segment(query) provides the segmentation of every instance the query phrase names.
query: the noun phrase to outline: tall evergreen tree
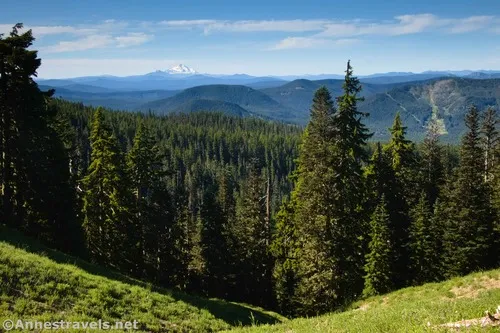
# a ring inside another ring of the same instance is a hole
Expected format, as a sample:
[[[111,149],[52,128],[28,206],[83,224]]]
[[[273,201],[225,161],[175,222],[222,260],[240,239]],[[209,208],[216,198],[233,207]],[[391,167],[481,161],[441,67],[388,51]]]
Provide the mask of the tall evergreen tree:
[[[270,241],[270,230],[267,229],[265,205],[264,204],[265,186],[259,168],[259,160],[253,160],[249,166],[248,177],[246,182],[242,190],[242,195],[237,206],[237,223],[233,228],[232,232],[238,243],[236,250],[237,261],[236,266],[240,272],[237,277],[238,283],[245,298],[251,300],[253,303],[268,306],[272,305],[272,260],[269,247]]]
[[[179,263],[178,250],[175,244],[175,237],[178,236],[172,203],[165,179],[166,175],[159,150],[154,138],[142,120],[138,126],[132,147],[127,156],[127,166],[135,202],[134,208],[135,218],[130,230],[137,231],[136,235],[132,234],[128,237],[129,241],[138,245],[133,248],[137,253],[137,273],[149,278],[173,286]]]
[[[400,287],[404,286],[409,278],[408,273],[408,257],[407,248],[409,232],[410,218],[410,206],[417,202],[415,192],[417,185],[415,174],[416,168],[415,150],[412,142],[406,139],[406,128],[403,124],[399,112],[395,116],[393,125],[389,130],[391,134],[391,138],[388,144],[384,146],[384,151],[389,155],[395,176],[395,185],[393,189],[393,193],[395,200],[391,202],[391,213],[394,217],[392,227],[395,252],[394,260],[395,272],[397,277],[396,286]]]
[[[54,92],[41,92],[33,78],[42,61],[37,56],[37,51],[28,50],[34,40],[31,30],[19,34],[24,25],[19,23],[14,26],[8,37],[4,38],[0,34],[0,181],[2,206],[0,213],[4,222],[21,229],[27,233],[66,251],[74,251],[78,242],[73,236],[77,234],[74,191],[70,179],[68,159],[68,152],[65,148],[57,111],[48,105],[49,98]]]
[[[227,276],[229,261],[229,251],[227,239],[227,222],[224,217],[224,212],[223,208],[230,209],[228,206],[223,207],[223,202],[219,201],[220,184],[218,183],[215,175],[209,175],[210,180],[207,180],[207,186],[204,192],[200,215],[202,224],[201,237],[201,246],[204,263],[205,287],[208,295],[218,297],[227,297],[227,290],[228,285]],[[221,189],[224,191],[228,189]]]
[[[493,226],[488,188],[484,182],[484,151],[482,147],[480,133],[480,114],[475,106],[471,106],[466,116],[465,120],[468,131],[462,139],[460,150],[460,163],[453,198],[455,210],[454,215],[448,222],[445,238],[445,245],[448,275],[466,274],[477,269],[487,268],[491,266],[490,258],[492,251]]]
[[[409,169],[414,161],[414,147],[411,141],[406,139],[406,133],[407,127],[403,126],[402,120],[399,112],[397,112],[392,126],[389,130],[391,134],[391,138],[388,144],[384,148],[391,154],[392,166],[398,177],[403,177],[405,173],[409,171]]]
[[[271,251],[275,260],[273,275],[274,290],[275,292],[277,305],[280,313],[291,317],[295,315],[298,304],[296,305],[295,292],[297,281],[296,270],[296,266],[298,246],[298,230],[295,224],[294,215],[295,197],[288,201],[284,201],[280,209],[275,218],[276,224],[271,247]]]
[[[497,125],[499,121],[496,110],[489,106],[484,115],[482,124],[481,131],[483,138],[484,162],[484,179],[488,182],[492,180],[494,176],[493,175],[496,164],[498,163],[496,153],[498,142],[498,132]]]
[[[352,69],[348,61],[345,79],[343,86],[344,94],[338,98],[338,111],[335,110],[328,90],[323,87],[316,92],[311,110],[311,119],[305,131],[298,161],[297,182],[294,195],[298,199],[294,218],[298,229],[300,253],[298,257],[295,274],[298,278],[296,291],[297,302],[301,304],[300,313],[307,314],[330,311],[353,299],[361,293],[363,285],[363,263],[361,238],[365,229],[365,217],[362,210],[364,191],[361,164],[365,157],[364,144],[370,136],[361,120],[364,115],[357,110],[357,104],[361,99],[358,94],[361,90],[359,80],[353,76]]]
[[[419,202],[412,212],[412,223],[410,227],[410,240],[409,244],[410,250],[410,265],[414,284],[420,285],[426,282],[437,281],[439,277],[439,263],[440,259],[439,236],[439,228],[435,224],[425,192],[422,192]]]
[[[425,139],[423,141],[421,157],[422,186],[425,192],[431,206],[432,208],[439,195],[439,189],[444,183],[444,168],[442,158],[443,150],[439,143],[439,127],[436,121],[431,121],[428,127]]]
[[[398,198],[396,178],[392,165],[390,157],[385,151],[383,151],[380,142],[378,142],[375,150],[365,170],[366,183],[368,194],[367,199],[369,200],[367,210],[373,212],[380,202],[380,199],[383,195],[388,208],[389,214],[392,214],[391,221],[397,218],[396,210],[400,203],[400,198]],[[393,226],[389,227],[392,231]]]
[[[136,246],[136,244],[126,244],[132,217],[130,210],[130,197],[128,193],[123,157],[116,140],[110,129],[104,121],[103,109],[99,108],[94,113],[90,138],[92,151],[91,156],[91,163],[87,174],[82,182],[85,193],[83,210],[85,218],[83,226],[89,251],[92,258],[98,262],[124,269],[130,269],[131,265],[125,256],[127,248]]]
[[[372,216],[370,226],[370,240],[366,257],[365,272],[365,284],[363,292],[364,297],[386,293],[392,290],[394,286],[393,277],[394,272],[392,259],[394,250],[392,245],[390,227],[390,222],[384,195],[383,194]]]

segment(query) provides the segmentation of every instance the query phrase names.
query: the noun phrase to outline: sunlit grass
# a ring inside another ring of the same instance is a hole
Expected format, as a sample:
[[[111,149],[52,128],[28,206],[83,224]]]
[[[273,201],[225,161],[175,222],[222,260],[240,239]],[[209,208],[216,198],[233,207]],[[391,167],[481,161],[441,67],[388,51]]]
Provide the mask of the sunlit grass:
[[[39,252],[44,248],[33,244],[25,246],[35,254],[19,248],[18,240],[23,238],[14,232],[0,228],[0,332],[2,322],[7,319],[15,320],[48,321],[96,321],[101,320],[110,322],[138,320],[140,331],[155,332],[213,332],[237,326],[279,322],[283,317],[254,307],[212,299],[206,299],[151,286],[145,283],[125,277],[101,267],[91,265],[75,258],[47,249],[45,256]]]
[[[417,287],[406,288],[386,295],[374,297],[355,303],[350,310],[342,313],[330,314],[308,319],[297,319],[274,325],[267,325],[233,330],[230,332],[253,333],[284,332],[288,333],[303,332],[368,332],[392,332],[396,333],[411,332],[447,332],[451,330],[438,325],[462,320],[483,317],[486,309],[493,313],[500,303],[500,269],[474,274],[460,278],[456,278],[440,283],[432,283]],[[499,332],[499,327],[491,327],[485,328],[476,327],[459,330],[470,332]]]

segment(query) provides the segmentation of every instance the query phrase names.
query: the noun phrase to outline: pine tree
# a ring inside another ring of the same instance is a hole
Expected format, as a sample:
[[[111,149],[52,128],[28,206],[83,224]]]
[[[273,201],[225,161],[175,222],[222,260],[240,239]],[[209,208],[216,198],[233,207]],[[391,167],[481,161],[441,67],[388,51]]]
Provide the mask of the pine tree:
[[[263,200],[265,192],[265,186],[259,168],[260,160],[252,160],[249,166],[248,177],[244,185],[239,202],[237,205],[237,221],[231,232],[238,243],[235,250],[237,259],[236,267],[239,271],[237,279],[242,295],[253,303],[265,306],[271,306],[273,297],[271,280],[272,276],[272,260],[269,247],[270,241],[270,235],[267,227],[265,206]]]
[[[352,69],[348,61],[343,89],[345,94],[338,98],[338,109],[336,113],[328,90],[323,87],[316,92],[311,110],[311,119],[305,131],[298,161],[296,193],[297,205],[294,217],[299,236],[299,251],[295,273],[298,278],[296,291],[297,301],[301,306],[299,310],[303,315],[330,311],[357,297],[361,293],[363,284],[362,276],[363,272],[362,244],[361,240],[366,220],[362,210],[364,191],[361,163],[365,158],[364,144],[370,136],[360,119],[365,115],[357,111],[357,103],[362,99],[357,95],[361,90],[359,80],[352,75]]]
[[[275,260],[273,275],[273,279],[277,305],[281,314],[292,317],[296,315],[296,309],[298,306],[295,299],[295,291],[297,282],[296,269],[296,265],[298,246],[298,241],[297,228],[294,223],[294,207],[296,203],[294,197],[288,201],[284,201],[280,209],[275,218],[275,229],[271,246],[271,252]]]
[[[444,182],[444,168],[442,160],[443,150],[439,143],[439,128],[436,121],[431,121],[428,128],[422,147],[421,167],[423,188],[429,200],[429,203],[432,208],[439,195],[439,190]]]
[[[201,242],[202,256],[204,261],[205,287],[209,296],[220,297],[227,297],[227,274],[229,259],[229,252],[227,238],[227,222],[224,218],[224,213],[222,203],[218,199],[218,194],[220,190],[215,175],[209,175],[206,181],[207,184],[203,196],[203,200],[200,213],[202,226],[201,235]]]
[[[3,221],[22,230],[28,234],[66,251],[74,251],[78,246],[77,234],[74,193],[69,175],[68,154],[63,141],[57,110],[49,106],[49,97],[53,94],[53,90],[42,93],[33,78],[42,61],[37,58],[37,51],[28,50],[34,41],[31,30],[20,34],[23,25],[19,23],[15,25],[7,39],[0,35],[0,181],[2,206],[0,212]],[[62,207],[55,210],[55,206]]]
[[[439,244],[439,229],[434,223],[433,216],[430,209],[430,205],[427,199],[425,192],[422,192],[419,202],[412,212],[412,223],[410,227],[410,240],[409,244],[410,250],[410,265],[413,277],[412,282],[417,285],[432,281],[437,281],[439,277],[439,255],[440,251]]]
[[[414,149],[412,142],[406,139],[406,133],[407,127],[403,126],[402,120],[399,112],[397,112],[395,116],[394,121],[392,126],[389,130],[391,134],[391,139],[389,143],[383,148],[390,153],[392,161],[392,166],[396,173],[399,178],[406,172],[408,167],[410,166],[414,159],[413,153]]]
[[[170,195],[165,180],[166,173],[163,166],[162,159],[154,138],[142,120],[138,126],[132,147],[127,156],[127,166],[135,199],[134,210],[135,215],[134,222],[130,229],[137,231],[136,235],[129,235],[128,240],[138,245],[133,248],[137,253],[136,264],[137,273],[149,278],[172,286],[178,260],[174,237],[177,233]]]
[[[387,153],[383,151],[379,141],[366,169],[365,170],[366,183],[368,195],[368,211],[374,211],[376,206],[378,205],[382,196],[385,196],[385,200],[388,207],[389,214],[398,208],[400,199],[397,196],[397,186],[395,173],[392,167],[390,157]],[[393,218],[397,217],[396,211],[393,214]]]
[[[492,250],[492,257],[498,257],[497,264],[500,264],[500,177],[500,164],[498,163],[500,156],[500,152],[499,135],[497,127],[499,122],[497,112],[493,107],[489,107],[484,114],[481,130],[484,154],[484,178],[489,195],[490,205],[490,215],[493,221],[493,233],[492,237],[493,241]],[[493,262],[492,267],[497,267]]]
[[[84,203],[83,212],[85,217],[83,227],[86,238],[88,250],[92,258],[97,262],[128,270],[132,266],[129,260],[126,260],[126,250],[130,245],[135,248],[136,244],[127,244],[127,238],[132,218],[130,211],[130,198],[127,192],[127,184],[123,166],[124,162],[116,140],[110,129],[104,122],[103,110],[99,107],[94,113],[90,138],[92,151],[91,156],[91,163],[87,174],[83,180],[84,194]]]
[[[415,189],[417,188],[415,177],[416,166],[414,146],[412,142],[406,139],[406,128],[403,124],[399,112],[395,116],[393,125],[389,130],[391,134],[391,138],[388,144],[384,146],[384,150],[390,158],[395,177],[395,185],[393,189],[393,193],[395,200],[391,200],[391,206],[390,210],[393,217],[392,221],[394,222],[392,226],[394,246],[395,250],[394,264],[395,273],[397,278],[396,287],[403,287],[407,282],[408,278],[408,259],[407,246],[408,242],[410,218],[409,207],[416,203]]]
[[[496,148],[498,143],[498,134],[497,125],[499,122],[496,110],[490,106],[485,112],[482,124],[481,131],[483,138],[484,162],[484,177],[485,181],[490,182],[493,178],[493,174],[495,167],[497,163]]]
[[[445,238],[445,243],[448,275],[466,274],[475,270],[491,267],[490,257],[492,249],[493,226],[488,188],[484,182],[484,152],[481,144],[479,118],[479,112],[475,106],[471,106],[466,116],[465,120],[468,131],[462,139],[460,150],[460,163],[453,198],[455,210],[454,215],[448,222]]]
[[[383,195],[372,216],[370,224],[370,240],[366,257],[365,272],[365,283],[363,292],[363,296],[366,297],[386,293],[390,291],[394,288],[393,277],[394,272],[392,260],[394,248],[391,239],[389,215],[387,211],[387,206]]]

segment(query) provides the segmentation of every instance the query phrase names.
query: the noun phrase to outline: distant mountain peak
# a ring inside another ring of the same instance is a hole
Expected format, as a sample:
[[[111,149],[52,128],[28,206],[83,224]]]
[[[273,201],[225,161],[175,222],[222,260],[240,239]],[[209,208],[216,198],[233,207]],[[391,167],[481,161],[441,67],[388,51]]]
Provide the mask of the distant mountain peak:
[[[167,70],[166,72],[170,74],[197,74],[198,72],[191,68],[183,64],[179,64]]]

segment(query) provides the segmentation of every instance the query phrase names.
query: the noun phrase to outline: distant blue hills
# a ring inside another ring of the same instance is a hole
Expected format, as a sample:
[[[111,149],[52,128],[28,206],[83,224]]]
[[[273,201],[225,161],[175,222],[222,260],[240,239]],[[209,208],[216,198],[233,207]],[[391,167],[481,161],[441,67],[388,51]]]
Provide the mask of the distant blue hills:
[[[55,89],[57,97],[94,106],[102,106],[113,109],[164,114],[174,112],[218,111],[241,117],[252,117],[305,125],[309,118],[309,108],[315,91],[322,86],[326,86],[334,97],[342,93],[342,75],[307,75],[300,78],[289,76],[274,77],[270,76],[257,77],[244,74],[226,75],[209,75],[196,73],[176,74],[158,71],[152,73],[126,77],[96,76],[62,79],[37,80],[42,90]],[[366,100],[360,104],[360,110],[371,115],[365,122],[375,134],[374,139],[383,139],[387,137],[387,128],[391,126],[395,113],[400,112],[411,137],[421,140],[430,119],[439,119],[444,140],[456,141],[464,130],[463,117],[469,104],[475,104],[481,109],[500,106],[500,71],[486,71],[453,71],[416,73],[402,72],[383,73],[359,77],[363,86],[362,94]]]

